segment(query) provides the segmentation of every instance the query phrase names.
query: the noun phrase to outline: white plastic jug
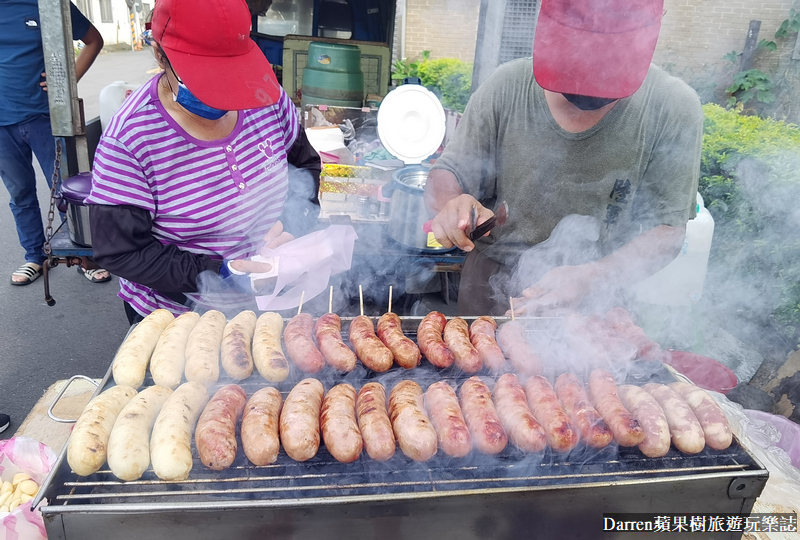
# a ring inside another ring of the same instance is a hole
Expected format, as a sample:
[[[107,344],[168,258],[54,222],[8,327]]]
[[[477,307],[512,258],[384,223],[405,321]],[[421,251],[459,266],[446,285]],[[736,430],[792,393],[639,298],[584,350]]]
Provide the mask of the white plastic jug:
[[[128,96],[141,85],[133,85],[120,81],[116,81],[101,89],[99,96],[99,112],[101,124],[101,128],[103,132],[110,122],[113,116]]]
[[[634,286],[633,291],[636,299],[644,303],[668,306],[684,306],[694,304],[700,300],[706,275],[714,227],[714,219],[705,207],[701,195],[697,193],[697,216],[687,223],[685,241],[680,253],[673,261],[657,273]]]

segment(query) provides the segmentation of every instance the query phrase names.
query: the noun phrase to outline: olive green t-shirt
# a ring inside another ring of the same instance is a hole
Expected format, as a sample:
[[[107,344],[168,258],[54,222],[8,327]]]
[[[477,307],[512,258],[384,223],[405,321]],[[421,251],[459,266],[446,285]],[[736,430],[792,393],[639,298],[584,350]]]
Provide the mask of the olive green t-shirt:
[[[591,129],[578,133],[567,132],[556,123],[546,102],[543,89],[534,81],[530,57],[503,64],[473,95],[451,141],[434,167],[453,172],[464,190],[492,209],[500,200],[509,203],[508,224],[477,243],[477,248],[493,259],[509,264],[524,250],[547,239],[560,220],[570,214],[592,216],[600,222],[599,250],[606,255],[642,232],[659,225],[682,226],[695,215],[702,137],[703,115],[698,96],[688,85],[652,65],[642,86],[633,96],[621,100]]]

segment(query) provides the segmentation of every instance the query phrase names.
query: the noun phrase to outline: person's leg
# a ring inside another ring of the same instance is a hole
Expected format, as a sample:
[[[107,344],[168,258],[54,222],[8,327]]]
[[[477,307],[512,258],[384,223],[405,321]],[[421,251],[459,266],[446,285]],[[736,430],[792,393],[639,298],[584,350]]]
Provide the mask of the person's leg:
[[[52,135],[49,117],[43,115],[27,124],[27,131],[28,141],[42,169],[48,184],[48,188],[52,189],[52,185],[56,147],[56,140]],[[111,278],[107,270],[100,268],[87,271],[79,267],[79,273],[94,283],[108,282]],[[64,215],[54,217],[53,227],[57,228]],[[67,151],[62,140],[62,159]],[[59,174],[59,182],[64,178]]]
[[[27,131],[22,124],[0,127],[0,176],[10,196],[10,207],[14,217],[20,244],[25,250],[25,261],[41,265],[45,258],[43,250],[44,234],[39,204],[36,193],[36,180],[32,160],[32,151],[24,136]]]
[[[459,316],[503,315],[508,307],[504,304],[499,304],[495,299],[497,293],[490,284],[490,277],[507,272],[506,268],[500,263],[489,258],[476,250],[472,250],[467,256],[461,273],[458,297],[458,312]]]

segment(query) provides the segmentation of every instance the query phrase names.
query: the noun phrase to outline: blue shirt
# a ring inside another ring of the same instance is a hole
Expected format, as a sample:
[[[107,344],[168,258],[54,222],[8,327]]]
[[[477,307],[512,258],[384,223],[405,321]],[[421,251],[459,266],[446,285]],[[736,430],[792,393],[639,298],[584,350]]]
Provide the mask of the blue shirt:
[[[42,81],[41,73],[45,71],[44,57],[37,0],[0,0],[0,127],[26,122],[42,114],[49,114],[47,93],[39,86]],[[92,24],[77,8],[74,4],[70,4],[71,11],[73,40],[80,40],[85,36]]]

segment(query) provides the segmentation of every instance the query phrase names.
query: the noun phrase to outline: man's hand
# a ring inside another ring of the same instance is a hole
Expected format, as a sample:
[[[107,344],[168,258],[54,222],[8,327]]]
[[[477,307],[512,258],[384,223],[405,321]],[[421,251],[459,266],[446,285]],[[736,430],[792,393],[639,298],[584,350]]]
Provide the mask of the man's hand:
[[[461,194],[447,202],[443,208],[432,221],[432,230],[437,240],[444,248],[457,247],[468,252],[474,248],[474,243],[467,237],[473,226],[472,221],[473,208],[477,211],[477,219],[475,225],[480,225],[493,216],[493,212],[483,206],[471,195]]]
[[[514,315],[536,315],[546,311],[562,308],[572,308],[578,305],[599,281],[599,274],[595,264],[585,264],[577,266],[563,266],[552,268],[536,283],[522,292],[522,298],[514,298]],[[505,314],[511,316],[510,310]]]
[[[283,230],[283,226],[281,221],[276,221],[276,222],[264,237],[264,248],[271,250],[276,248],[294,239],[294,236]]]
[[[40,76],[44,79],[41,83],[40,81],[40,87],[42,87],[43,91],[47,92],[48,90],[46,76],[46,72],[42,72]]]

